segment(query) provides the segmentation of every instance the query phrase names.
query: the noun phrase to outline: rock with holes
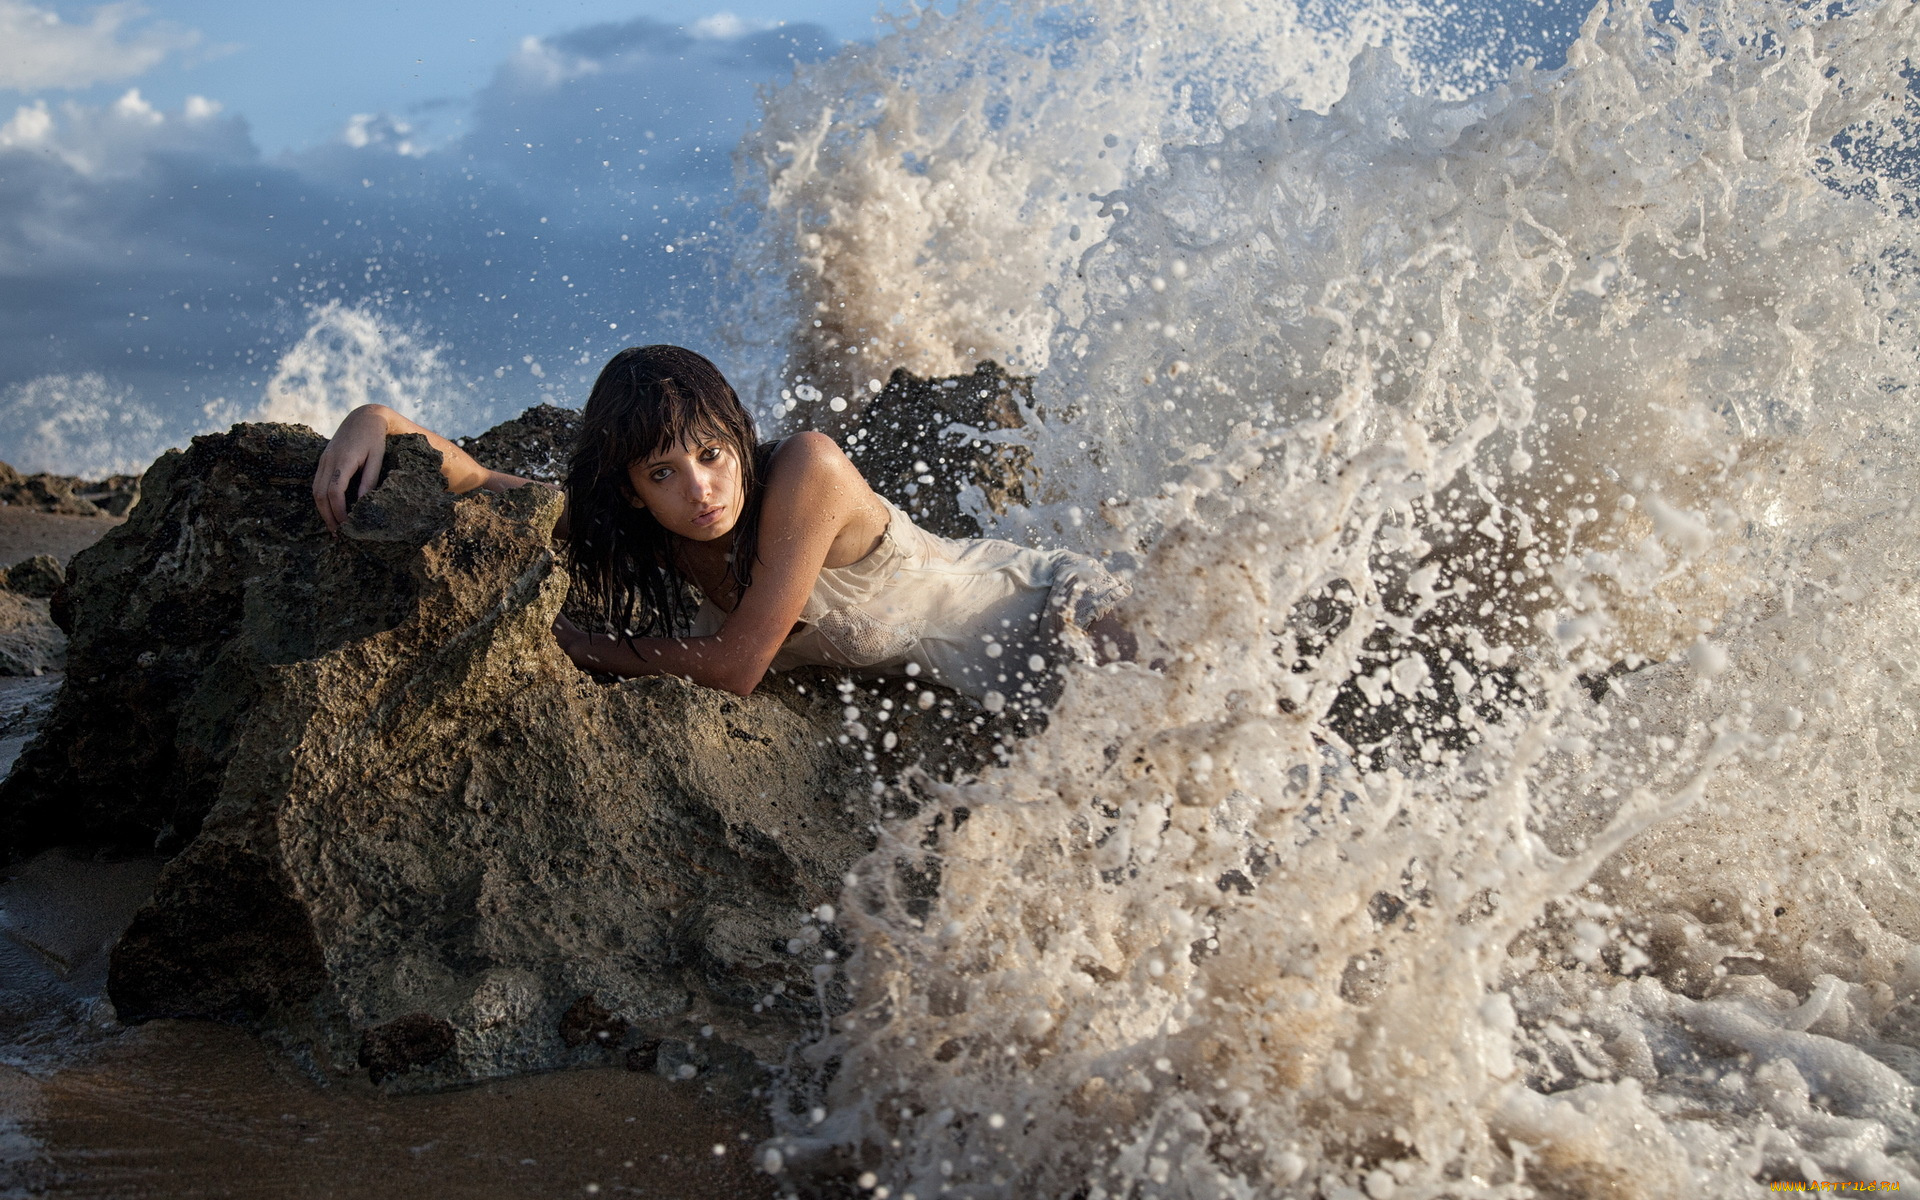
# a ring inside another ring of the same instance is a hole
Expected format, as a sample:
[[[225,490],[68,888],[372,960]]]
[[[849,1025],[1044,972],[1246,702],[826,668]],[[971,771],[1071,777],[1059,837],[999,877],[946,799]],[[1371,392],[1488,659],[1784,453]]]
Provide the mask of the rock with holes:
[[[69,682],[47,724],[0,790],[0,835],[14,858],[48,845],[81,843],[173,851],[154,894],[113,951],[108,993],[123,1020],[195,1016],[242,1021],[268,1032],[322,1073],[366,1073],[390,1088],[427,1088],[523,1070],[624,1059],[669,1041],[774,1054],[817,1012],[815,966],[829,979],[838,935],[808,918],[870,845],[877,772],[946,737],[937,713],[900,705],[891,756],[847,736],[835,679],[774,679],[746,699],[672,679],[596,682],[565,659],[548,632],[568,587],[548,540],[562,501],[547,488],[448,496],[424,438],[391,439],[388,474],[332,539],[314,515],[308,485],[324,440],[300,427],[248,424],[168,454],[149,471],[131,519],[75,558],[69,572]]]
[[[920,527],[946,537],[971,538],[983,534],[976,513],[1004,513],[1012,505],[1026,503],[1031,454],[1022,444],[991,440],[1026,424],[1025,411],[1032,409],[1031,379],[1010,375],[993,361],[982,361],[970,375],[924,378],[896,368],[882,390],[867,406],[846,441],[846,452],[873,488],[909,513]]]

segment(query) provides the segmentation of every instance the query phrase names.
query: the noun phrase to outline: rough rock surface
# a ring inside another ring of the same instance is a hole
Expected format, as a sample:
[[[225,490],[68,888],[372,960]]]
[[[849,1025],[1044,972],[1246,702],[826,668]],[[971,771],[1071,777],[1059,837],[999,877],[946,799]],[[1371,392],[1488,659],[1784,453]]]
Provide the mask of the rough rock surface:
[[[52,555],[41,553],[0,571],[0,587],[19,596],[48,599],[55,595],[65,581],[65,571],[59,559]]]
[[[877,779],[967,726],[971,712],[897,704],[888,715],[900,745],[887,753],[842,719],[849,681],[786,677],[743,699],[666,678],[602,685],[571,666],[547,632],[567,588],[547,541],[561,499],[544,488],[449,497],[423,438],[392,439],[385,480],[356,505],[341,538],[327,538],[312,509],[308,483],[324,441],[301,427],[255,425],[201,438],[155,463],[129,521],[73,560],[68,682],[54,713],[0,790],[0,852],[17,859],[42,846],[81,843],[178,850],[113,954],[108,991],[123,1020],[189,1016],[244,1020],[282,1040],[321,1072],[365,1072],[391,1087],[435,1086],[509,1072],[620,1058],[672,1072],[778,1051],[815,1012],[816,966],[828,980],[836,934],[805,915],[837,894],[844,870],[869,847],[873,810],[894,801]]]
[[[114,476],[102,481],[89,481],[44,473],[25,476],[6,463],[0,461],[0,505],[24,507],[44,512],[88,516],[123,516],[137,503],[139,496],[139,477],[126,475]]]
[[[579,411],[542,403],[478,436],[458,439],[458,444],[485,467],[512,475],[552,483],[563,482],[581,418]]]
[[[64,668],[67,638],[53,620],[48,599],[0,590],[0,676],[35,676]]]
[[[64,668],[67,638],[57,623],[54,600],[64,583],[65,573],[58,559],[50,555],[38,555],[0,571],[0,676],[38,676]]]
[[[860,424],[846,439],[846,451],[872,487],[909,513],[921,527],[946,537],[980,537],[983,530],[962,499],[969,488],[979,490],[974,502],[997,514],[1026,501],[1030,454],[1024,447],[983,440],[978,433],[1024,427],[1023,407],[1032,408],[1031,379],[1009,375],[995,362],[982,361],[969,376],[922,378],[898,368],[863,412]]]

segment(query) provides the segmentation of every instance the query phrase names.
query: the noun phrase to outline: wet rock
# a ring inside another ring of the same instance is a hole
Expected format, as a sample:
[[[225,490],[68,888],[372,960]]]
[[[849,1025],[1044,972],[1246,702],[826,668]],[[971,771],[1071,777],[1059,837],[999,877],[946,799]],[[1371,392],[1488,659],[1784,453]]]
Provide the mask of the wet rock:
[[[58,559],[48,555],[39,555],[0,571],[0,676],[38,676],[64,668],[67,639],[57,622],[52,600],[64,582],[64,571]]]
[[[52,597],[65,582],[65,572],[59,559],[42,553],[0,571],[0,587],[19,596],[46,599]]]
[[[137,476],[119,475],[100,481],[88,481],[73,477],[45,474],[23,475],[8,464],[0,462],[0,505],[23,507],[42,512],[86,516],[123,516],[138,502],[139,481]]]
[[[581,996],[562,1016],[558,1028],[561,1039],[567,1046],[576,1048],[588,1044],[617,1045],[624,1040],[628,1026],[626,1022],[599,1003],[592,994]]]
[[[458,444],[478,461],[490,469],[525,478],[554,483],[563,482],[581,418],[579,411],[542,403],[478,436],[458,439]]]
[[[67,639],[53,620],[48,600],[0,590],[0,676],[36,676],[61,670],[65,662]]]
[[[358,1058],[359,1065],[368,1070],[371,1081],[377,1084],[395,1075],[403,1074],[418,1066],[427,1066],[439,1061],[455,1049],[456,1036],[452,1025],[423,1012],[415,1012],[366,1031],[363,1036]]]
[[[52,712],[63,680],[59,674],[47,674],[40,677],[22,678],[0,678],[0,779],[10,771],[23,748],[38,732]]]
[[[595,1062],[653,1041],[699,1044],[706,1055],[774,1054],[817,1015],[814,972],[846,949],[807,912],[837,896],[845,870],[871,846],[870,822],[895,799],[875,782],[929,744],[949,754],[981,754],[992,732],[899,703],[892,750],[868,749],[840,716],[857,683],[824,676],[774,679],[746,699],[665,678],[601,685],[572,666],[548,632],[568,586],[548,540],[562,502],[547,488],[448,496],[424,438],[391,439],[386,478],[356,505],[339,539],[327,537],[312,508],[308,485],[324,440],[299,426],[243,425],[162,457],[144,478],[144,502],[71,565],[69,679],[53,715],[0,790],[0,849],[16,858],[44,845],[83,843],[177,850],[113,954],[108,991],[122,1020],[210,1016],[263,1029],[321,1072],[374,1074],[389,1087],[428,1088],[513,1072]],[[417,1016],[452,1030],[452,1048],[424,1059],[413,1036]]]
[[[909,513],[920,527],[946,537],[980,537],[983,529],[969,509],[975,504],[997,514],[1026,501],[1030,454],[1023,446],[986,441],[979,434],[1025,426],[1022,408],[1032,408],[1031,379],[1008,375],[996,362],[983,361],[967,376],[922,378],[897,368],[845,441],[845,449],[871,487]]]

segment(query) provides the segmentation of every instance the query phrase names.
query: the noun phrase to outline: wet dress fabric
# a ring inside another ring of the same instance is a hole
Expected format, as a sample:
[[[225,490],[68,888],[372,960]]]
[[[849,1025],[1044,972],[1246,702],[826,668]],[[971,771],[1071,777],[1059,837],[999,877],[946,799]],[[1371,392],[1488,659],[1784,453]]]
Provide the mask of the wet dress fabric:
[[[1067,551],[1041,551],[994,539],[948,539],[921,530],[904,511],[884,499],[891,519],[876,549],[854,564],[821,570],[796,626],[775,657],[771,670],[782,671],[805,665],[837,666],[879,674],[915,674],[966,694],[992,708],[1048,695],[1060,656],[1088,650],[1084,630],[1123,599],[1130,589],[1093,559]],[[697,633],[717,629],[723,615],[709,603],[703,605]]]

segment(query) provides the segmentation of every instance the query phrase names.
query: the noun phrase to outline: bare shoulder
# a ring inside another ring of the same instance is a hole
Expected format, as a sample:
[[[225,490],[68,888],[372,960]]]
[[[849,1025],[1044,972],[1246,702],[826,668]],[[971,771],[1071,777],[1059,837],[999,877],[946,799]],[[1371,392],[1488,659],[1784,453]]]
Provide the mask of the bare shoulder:
[[[865,480],[836,442],[828,435],[815,431],[805,431],[788,436],[776,448],[769,464],[767,486],[784,489],[790,487],[806,490],[824,487],[844,487],[855,484],[864,491]]]

